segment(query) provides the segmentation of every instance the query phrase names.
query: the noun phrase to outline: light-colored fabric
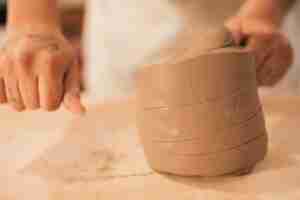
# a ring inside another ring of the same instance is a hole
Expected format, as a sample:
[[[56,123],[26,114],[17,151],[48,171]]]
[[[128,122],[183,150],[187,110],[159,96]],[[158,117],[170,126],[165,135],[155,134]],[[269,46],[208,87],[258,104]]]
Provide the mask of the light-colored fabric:
[[[88,6],[87,40],[86,40],[88,75],[86,79],[89,92],[93,97],[98,96],[97,101],[110,97],[118,97],[128,95],[132,90],[133,76],[136,67],[146,63],[147,58],[158,52],[163,47],[168,47],[171,53],[173,49],[179,46],[185,46],[191,39],[190,35],[195,38],[195,34],[200,36],[211,29],[221,26],[226,18],[237,11],[243,0],[234,0],[229,4],[224,1],[224,5],[220,6],[220,1],[193,0],[179,1],[155,0],[150,1],[142,0],[91,0]]]
[[[171,40],[175,46],[185,45],[189,34],[198,33],[200,38],[201,33],[222,25],[227,18],[235,14],[243,3],[244,0],[221,1],[213,0],[191,0],[179,1],[155,0],[151,1],[141,0],[90,0],[88,7],[87,39],[86,45],[88,61],[87,62],[88,70],[86,80],[90,95],[92,100],[98,101],[113,97],[119,97],[128,95],[132,89],[133,73],[139,65],[144,62],[146,58],[156,52],[163,45],[170,44]],[[300,93],[300,56],[300,41],[299,37],[300,31],[298,23],[300,16],[300,2],[292,9],[286,21],[284,28],[290,38],[295,49],[295,63],[285,78],[274,88],[269,88],[265,91],[275,94],[279,91],[285,91],[295,93]],[[171,51],[174,46],[168,49]]]

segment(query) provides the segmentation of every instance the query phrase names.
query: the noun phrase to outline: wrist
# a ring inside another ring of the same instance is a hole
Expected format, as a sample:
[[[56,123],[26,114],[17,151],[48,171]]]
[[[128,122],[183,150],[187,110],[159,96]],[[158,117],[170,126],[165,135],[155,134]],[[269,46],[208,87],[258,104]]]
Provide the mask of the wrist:
[[[59,19],[60,13],[59,15],[59,10],[57,6],[57,0],[26,0],[28,1],[20,0],[9,0],[8,3],[8,12],[7,27],[8,31],[14,31],[35,32],[39,32],[56,31],[61,29]]]

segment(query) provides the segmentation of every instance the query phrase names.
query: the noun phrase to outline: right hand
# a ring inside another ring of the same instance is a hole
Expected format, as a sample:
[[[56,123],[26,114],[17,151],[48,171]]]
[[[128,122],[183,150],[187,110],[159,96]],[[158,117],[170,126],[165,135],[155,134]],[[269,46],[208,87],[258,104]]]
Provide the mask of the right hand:
[[[266,20],[251,16],[237,15],[230,19],[226,24],[227,28],[231,31],[236,43],[239,44],[244,41],[248,42],[246,47],[249,51],[253,52],[256,58],[257,68],[257,81],[259,86],[273,86],[279,82],[286,74],[293,62],[294,57],[293,53],[293,49],[288,38],[281,32],[280,32],[279,28]]]
[[[80,75],[80,67],[78,63],[78,59],[72,47],[62,34],[57,32],[51,33],[30,33],[8,34],[6,42],[0,52],[0,103],[9,103],[16,111],[31,110],[35,110],[41,108],[48,111],[53,111],[58,109],[63,102],[67,109],[74,113],[82,114],[85,110],[80,101],[80,86],[81,82]]]

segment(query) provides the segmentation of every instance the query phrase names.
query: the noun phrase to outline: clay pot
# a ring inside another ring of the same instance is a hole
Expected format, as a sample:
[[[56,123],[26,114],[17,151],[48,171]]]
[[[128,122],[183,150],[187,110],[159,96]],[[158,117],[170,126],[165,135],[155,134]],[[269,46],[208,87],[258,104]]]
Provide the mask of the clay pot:
[[[188,57],[179,62],[174,63],[154,64],[141,68],[137,74],[137,92],[138,110],[137,117],[139,134],[144,148],[145,154],[152,168],[160,172],[189,176],[214,176],[243,171],[247,171],[264,158],[267,151],[267,138],[264,117],[257,90],[255,65],[253,55],[242,48],[233,47],[205,51],[196,56]]]

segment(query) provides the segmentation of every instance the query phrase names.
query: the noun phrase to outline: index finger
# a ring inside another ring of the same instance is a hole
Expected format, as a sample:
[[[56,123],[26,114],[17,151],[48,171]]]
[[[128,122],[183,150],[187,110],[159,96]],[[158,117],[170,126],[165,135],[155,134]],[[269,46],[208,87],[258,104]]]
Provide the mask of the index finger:
[[[63,102],[65,107],[71,112],[75,114],[84,114],[86,110],[81,101],[81,85],[82,81],[81,76],[81,67],[78,61],[76,59],[73,66],[69,68],[67,72],[64,84],[65,84],[65,92]]]

